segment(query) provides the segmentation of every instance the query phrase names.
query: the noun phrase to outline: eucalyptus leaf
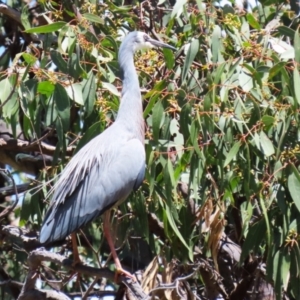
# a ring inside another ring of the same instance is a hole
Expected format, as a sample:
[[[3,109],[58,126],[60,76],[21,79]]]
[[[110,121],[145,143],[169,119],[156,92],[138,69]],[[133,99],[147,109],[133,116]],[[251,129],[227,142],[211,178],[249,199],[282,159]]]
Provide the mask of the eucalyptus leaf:
[[[299,198],[300,192],[300,182],[296,175],[293,173],[291,173],[288,177],[288,188],[295,205],[297,208],[300,213],[300,196]]]
[[[60,29],[66,25],[66,22],[59,21],[51,24],[41,26],[32,28],[25,30],[26,33],[51,33],[56,31]]]
[[[56,104],[57,112],[61,119],[64,131],[66,131],[69,129],[70,117],[70,103],[68,95],[64,87],[59,84],[56,84],[55,87],[54,92],[52,96],[53,100]]]
[[[187,76],[191,66],[199,50],[200,44],[198,39],[193,39],[189,46],[186,57],[184,63],[181,78],[182,82],[184,82]]]

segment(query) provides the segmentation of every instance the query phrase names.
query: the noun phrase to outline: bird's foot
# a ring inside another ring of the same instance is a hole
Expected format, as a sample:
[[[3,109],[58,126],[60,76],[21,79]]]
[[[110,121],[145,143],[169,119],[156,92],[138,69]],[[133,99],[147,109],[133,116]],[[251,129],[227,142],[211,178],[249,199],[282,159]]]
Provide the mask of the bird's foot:
[[[119,282],[119,276],[122,275],[128,277],[134,282],[136,281],[136,280],[135,276],[130,273],[122,268],[117,268],[115,272],[114,280],[116,284],[117,283]]]

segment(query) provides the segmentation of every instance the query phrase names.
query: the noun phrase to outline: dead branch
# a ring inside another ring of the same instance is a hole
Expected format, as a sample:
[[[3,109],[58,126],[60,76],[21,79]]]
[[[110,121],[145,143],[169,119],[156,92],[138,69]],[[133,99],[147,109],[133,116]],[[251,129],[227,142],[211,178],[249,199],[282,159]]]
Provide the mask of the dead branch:
[[[19,139],[15,139],[11,138],[6,134],[1,133],[0,138],[0,162],[5,165],[9,165],[16,170],[19,170],[26,173],[36,175],[40,169],[44,169],[45,165],[52,165],[53,156],[56,150],[56,147],[40,141],[42,139],[39,139],[39,142],[35,141],[31,142]],[[73,147],[67,147],[66,152],[66,156],[71,156],[75,148]],[[36,154],[32,155],[33,151]]]
[[[69,300],[71,299],[64,294],[58,291],[50,290],[38,290],[34,289],[24,293],[21,292],[19,298],[18,296],[18,300],[33,300],[31,299],[40,300]]]
[[[9,18],[16,22],[21,29],[25,29],[24,28],[21,21],[21,13],[7,5],[3,3],[1,3],[0,6],[0,13],[4,14],[5,15]],[[32,42],[30,41],[38,42],[40,41],[38,37],[34,34],[28,34],[23,32],[22,34],[24,38],[27,42]]]
[[[70,299],[62,293],[53,291],[51,291],[55,293],[49,298],[49,294],[45,293],[47,291],[43,291],[35,289],[35,284],[38,277],[38,271],[41,266],[43,261],[53,262],[54,263],[69,270],[90,276],[100,277],[98,278],[104,277],[114,281],[114,273],[107,268],[99,269],[83,265],[78,264],[73,267],[73,260],[67,259],[63,256],[52,252],[47,251],[43,248],[41,248],[30,252],[28,259],[28,264],[29,270],[24,284],[18,300],[30,299],[41,297],[37,299],[53,299],[61,300]],[[141,287],[137,282],[132,282],[132,280],[126,277],[120,276],[119,279],[122,284],[126,285],[134,296],[136,300],[141,300],[146,296]]]
[[[44,142],[40,142],[40,144],[36,142],[31,142],[25,141],[18,139],[11,139],[5,140],[2,138],[0,138],[0,150],[12,150],[15,152],[40,152],[40,148],[43,153],[41,154],[49,155],[53,155],[56,149],[56,147],[48,144]],[[67,147],[66,152],[67,155],[72,155],[74,148],[72,147]]]
[[[14,243],[18,245],[23,249],[27,251],[29,251],[37,248],[42,246],[39,242],[36,236],[32,237],[28,236],[29,232],[25,229],[20,228],[15,226],[7,225],[8,226],[3,226],[0,231],[2,233],[6,236]]]
[[[181,277],[177,277],[172,283],[161,283],[156,287],[152,289],[149,293],[143,300],[146,300],[151,299],[152,296],[151,296],[153,292],[160,290],[172,289],[176,289],[178,295],[182,298],[184,298],[181,293],[179,287],[179,283],[188,279],[194,276],[198,270],[200,266],[199,264],[192,272],[192,273],[186,276]]]
[[[0,198],[5,198],[3,197],[11,196],[16,194],[16,191],[19,194],[23,193],[29,189],[30,188],[30,184],[28,183],[22,183],[24,184],[20,184],[16,185],[16,190],[15,192],[14,186],[7,186],[0,188]]]
[[[2,3],[1,5],[0,3],[0,13],[2,13],[6,15],[10,18],[15,21],[19,24],[21,24],[21,13],[16,10],[12,8],[7,5]]]

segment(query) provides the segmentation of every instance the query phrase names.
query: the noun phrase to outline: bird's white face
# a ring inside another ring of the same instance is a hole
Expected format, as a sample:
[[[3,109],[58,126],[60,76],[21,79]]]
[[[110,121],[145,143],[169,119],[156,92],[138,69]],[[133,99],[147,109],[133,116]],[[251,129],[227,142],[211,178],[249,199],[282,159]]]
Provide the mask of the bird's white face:
[[[142,32],[137,32],[135,43],[135,50],[146,49],[152,48],[155,46],[150,42],[149,41],[151,40],[150,36]]]

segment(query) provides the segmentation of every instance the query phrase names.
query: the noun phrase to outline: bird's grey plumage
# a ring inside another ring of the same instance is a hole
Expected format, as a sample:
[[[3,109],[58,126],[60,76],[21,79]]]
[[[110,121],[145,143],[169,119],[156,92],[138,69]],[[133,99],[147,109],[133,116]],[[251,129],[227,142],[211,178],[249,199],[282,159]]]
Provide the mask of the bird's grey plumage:
[[[41,230],[40,243],[48,243],[65,238],[69,234],[83,226],[109,209],[125,200],[131,192],[139,187],[144,177],[145,170],[144,125],[140,87],[133,60],[134,53],[141,45],[145,46],[150,41],[148,45],[167,46],[151,39],[148,35],[141,32],[133,32],[128,34],[121,46],[119,53],[119,62],[122,73],[123,86],[120,107],[116,121],[101,134],[93,139],[80,150],[71,160],[66,167],[55,185],[52,200]]]

